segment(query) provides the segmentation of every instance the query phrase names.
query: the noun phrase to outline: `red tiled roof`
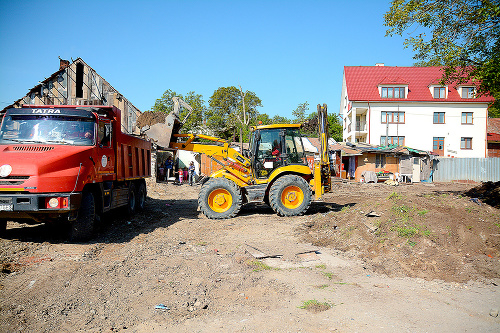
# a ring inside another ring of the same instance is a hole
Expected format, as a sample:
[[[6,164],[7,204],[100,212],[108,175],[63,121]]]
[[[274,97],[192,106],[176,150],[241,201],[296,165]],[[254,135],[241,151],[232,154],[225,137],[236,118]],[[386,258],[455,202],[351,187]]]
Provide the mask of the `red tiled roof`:
[[[344,66],[344,73],[346,81],[348,97],[350,101],[436,101],[459,102],[491,102],[495,99],[489,96],[483,96],[472,99],[465,99],[461,98],[454,84],[448,84],[448,98],[444,99],[434,99],[429,89],[429,85],[433,84],[437,84],[443,73],[440,67],[400,67],[378,66]],[[381,84],[389,84],[408,85],[408,93],[405,99],[387,98],[381,98],[377,87]]]
[[[500,134],[494,133],[487,133],[487,141],[500,141]]]
[[[488,123],[487,132],[489,133],[493,133],[500,134],[500,118],[488,118]]]

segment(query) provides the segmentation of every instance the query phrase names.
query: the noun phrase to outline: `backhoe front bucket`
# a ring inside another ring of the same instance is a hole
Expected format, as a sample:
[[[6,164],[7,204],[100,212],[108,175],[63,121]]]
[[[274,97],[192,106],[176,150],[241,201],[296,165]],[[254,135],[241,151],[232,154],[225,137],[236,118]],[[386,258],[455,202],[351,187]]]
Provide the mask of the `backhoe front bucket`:
[[[171,142],[176,142],[176,138],[172,135],[178,134],[182,124],[177,114],[173,111],[167,115],[165,119],[165,123],[158,123],[153,125],[146,131],[146,135],[150,138],[161,148],[169,148]]]

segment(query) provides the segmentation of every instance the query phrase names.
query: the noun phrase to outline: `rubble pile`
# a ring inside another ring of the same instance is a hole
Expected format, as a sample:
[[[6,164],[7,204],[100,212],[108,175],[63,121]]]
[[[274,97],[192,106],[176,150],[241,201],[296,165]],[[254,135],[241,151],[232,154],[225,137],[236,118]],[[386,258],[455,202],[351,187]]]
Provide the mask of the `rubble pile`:
[[[473,188],[464,193],[467,196],[473,198],[478,198],[483,202],[487,204],[496,208],[500,208],[500,181],[494,182],[489,181],[481,184],[481,185]]]

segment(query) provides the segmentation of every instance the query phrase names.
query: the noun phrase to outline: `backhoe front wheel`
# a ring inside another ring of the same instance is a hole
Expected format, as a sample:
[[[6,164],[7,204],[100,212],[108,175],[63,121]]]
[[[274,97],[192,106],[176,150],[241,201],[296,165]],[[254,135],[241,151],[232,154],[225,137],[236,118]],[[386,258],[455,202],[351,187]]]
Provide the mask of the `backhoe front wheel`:
[[[276,181],[271,187],[269,197],[270,204],[273,210],[280,216],[296,216],[304,214],[309,207],[312,199],[312,193],[309,185],[304,178],[294,175],[285,175]]]
[[[212,178],[203,184],[199,194],[198,203],[200,209],[205,216],[210,219],[223,219],[235,217],[240,210],[242,203],[242,197],[241,192],[237,185],[231,180],[224,178]]]

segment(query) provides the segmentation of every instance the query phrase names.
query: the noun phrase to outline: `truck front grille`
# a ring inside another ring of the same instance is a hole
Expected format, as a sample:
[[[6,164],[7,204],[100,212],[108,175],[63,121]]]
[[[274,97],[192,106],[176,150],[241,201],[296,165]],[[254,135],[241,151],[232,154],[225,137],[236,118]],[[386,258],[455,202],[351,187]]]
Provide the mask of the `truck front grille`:
[[[7,176],[9,177],[1,178],[0,179],[0,185],[20,185],[24,183],[25,181],[29,179],[29,177],[27,176]]]
[[[44,152],[49,151],[54,149],[54,147],[50,146],[31,146],[28,145],[24,146],[14,146],[13,149],[15,151],[23,151],[40,152]]]

